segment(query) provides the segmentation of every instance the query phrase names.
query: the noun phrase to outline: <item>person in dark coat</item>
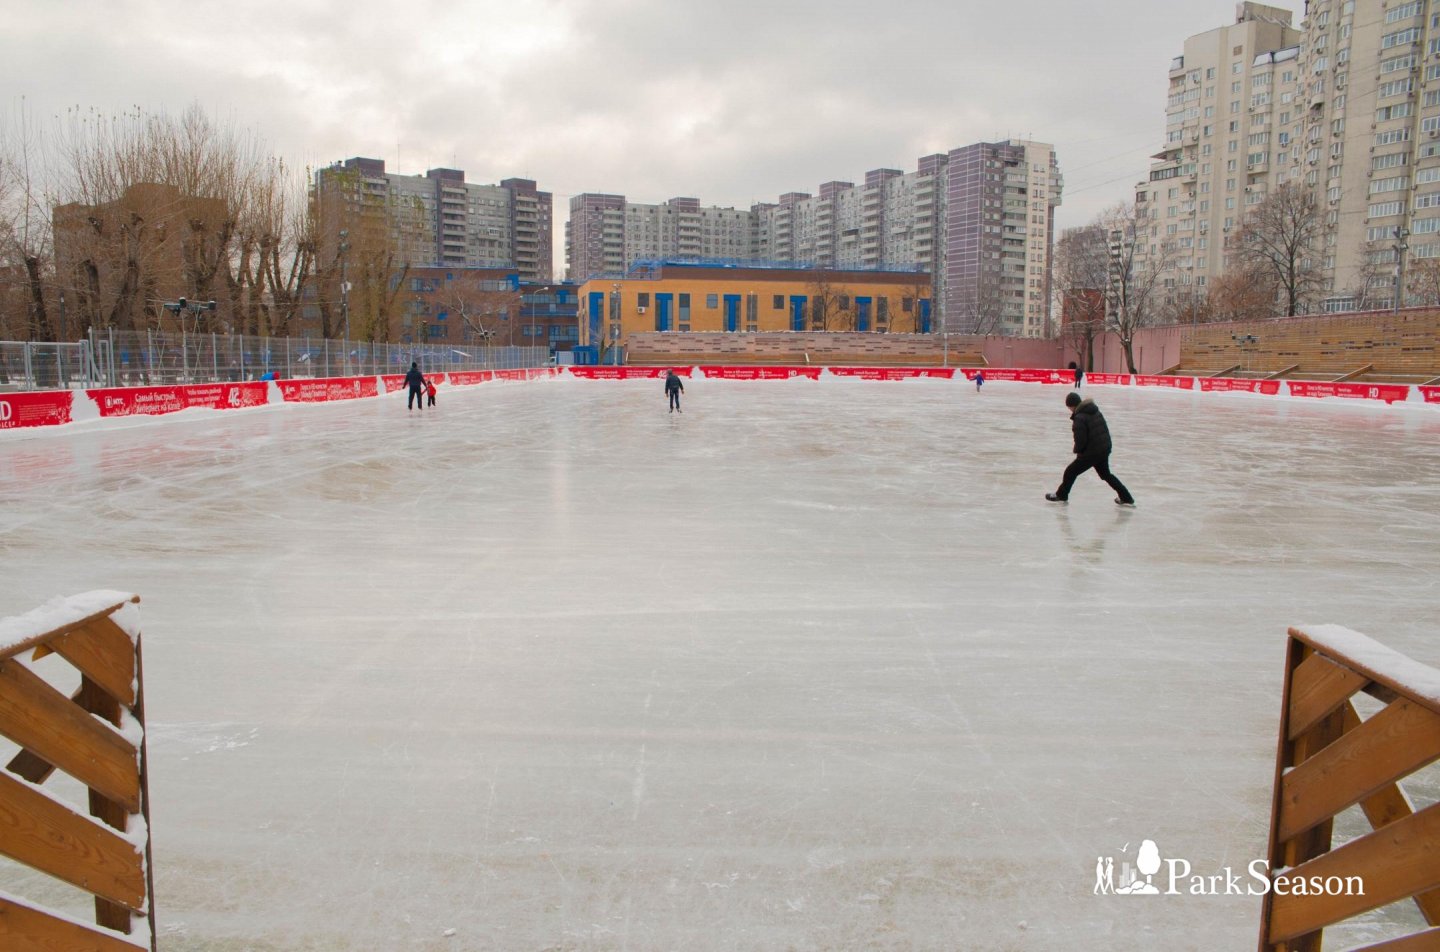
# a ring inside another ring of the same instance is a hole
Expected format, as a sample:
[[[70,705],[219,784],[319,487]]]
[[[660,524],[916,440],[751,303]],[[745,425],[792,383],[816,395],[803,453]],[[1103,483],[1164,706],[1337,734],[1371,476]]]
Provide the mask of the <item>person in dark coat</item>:
[[[411,367],[405,376],[405,383],[408,388],[407,408],[411,410],[418,404],[423,411],[424,405],[422,396],[425,380],[416,362],[412,362]]]
[[[671,369],[667,374],[665,379],[664,388],[669,400],[670,412],[681,412],[680,407],[680,394],[684,389],[681,378]]]
[[[1073,386],[1078,388],[1083,384],[1084,372],[1076,362],[1072,361],[1069,366],[1073,373]]]
[[[1076,479],[1092,467],[1098,476],[1114,489],[1117,494],[1115,501],[1117,505],[1134,506],[1135,500],[1121,481],[1110,472],[1109,464],[1112,442],[1106,421],[1093,401],[1072,391],[1065,399],[1066,406],[1071,409],[1074,460],[1065,469],[1060,486],[1055,492],[1046,494],[1046,499],[1053,502],[1065,502]]]

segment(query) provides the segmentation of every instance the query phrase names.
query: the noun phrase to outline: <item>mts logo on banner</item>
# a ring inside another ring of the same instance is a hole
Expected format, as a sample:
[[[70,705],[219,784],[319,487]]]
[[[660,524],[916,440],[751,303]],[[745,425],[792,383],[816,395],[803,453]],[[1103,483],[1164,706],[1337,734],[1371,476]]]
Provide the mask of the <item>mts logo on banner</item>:
[[[0,400],[0,423],[8,421],[12,418],[13,411],[9,402],[4,400]]]

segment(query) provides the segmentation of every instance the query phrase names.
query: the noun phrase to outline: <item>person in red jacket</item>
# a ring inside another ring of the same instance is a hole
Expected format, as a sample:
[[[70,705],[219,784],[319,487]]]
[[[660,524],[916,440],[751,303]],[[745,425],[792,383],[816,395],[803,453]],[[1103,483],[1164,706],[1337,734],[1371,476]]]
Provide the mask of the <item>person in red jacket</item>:
[[[425,380],[428,407],[435,407],[436,388],[433,380]]]

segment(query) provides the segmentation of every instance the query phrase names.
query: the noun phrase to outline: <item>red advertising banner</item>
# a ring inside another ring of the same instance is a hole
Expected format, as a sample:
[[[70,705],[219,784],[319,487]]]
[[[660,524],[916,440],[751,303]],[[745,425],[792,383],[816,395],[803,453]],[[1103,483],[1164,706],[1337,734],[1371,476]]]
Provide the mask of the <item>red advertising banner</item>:
[[[986,381],[1006,381],[1053,384],[1073,384],[1073,370],[1054,370],[1030,368],[967,368],[963,372],[967,380],[973,380],[977,374],[983,371]]]
[[[678,376],[689,377],[692,370],[688,367],[677,367],[673,368],[657,367],[603,366],[590,366],[573,366],[568,369],[573,377],[584,379],[653,379],[665,376],[668,370],[674,369]]]
[[[832,375],[853,377],[869,380],[900,380],[922,378],[954,379],[955,368],[890,368],[868,367],[828,367],[827,369]]]
[[[1410,385],[1334,382],[1288,381],[1291,396],[1322,398],[1329,397],[1381,400],[1388,404],[1407,399]]]
[[[391,374],[378,377],[384,393],[389,393],[405,389],[405,375],[401,374]]]
[[[1422,386],[1417,387],[1425,403],[1433,403],[1440,404],[1440,386]]]
[[[699,368],[706,379],[753,380],[818,379],[823,367],[796,367],[761,365],[757,366],[714,366],[706,365]]]
[[[367,376],[348,378],[323,378],[304,380],[292,379],[277,381],[284,402],[327,402],[378,396],[379,391],[376,378]]]
[[[1229,378],[1199,378],[1200,391],[1205,392],[1247,392],[1273,396],[1279,393],[1280,381],[1276,380],[1249,380]]]
[[[494,379],[494,373],[490,371],[473,371],[469,372],[453,372],[448,375],[450,384],[456,386],[466,386],[477,385]]]
[[[8,429],[55,425],[70,422],[73,402],[73,393],[69,391],[43,391],[31,393],[16,393],[0,394],[0,429]]]
[[[234,409],[267,405],[267,384],[262,382],[222,383],[164,387],[104,388],[88,390],[87,393],[97,406],[101,417],[166,414],[192,408],[221,409]]]
[[[1135,375],[1133,381],[1136,386],[1151,386],[1187,390],[1195,390],[1195,378],[1187,377],[1143,375]]]
[[[1099,385],[1131,385],[1132,381],[1132,376],[1127,374],[1090,373],[1087,372],[1084,379],[1085,381]]]

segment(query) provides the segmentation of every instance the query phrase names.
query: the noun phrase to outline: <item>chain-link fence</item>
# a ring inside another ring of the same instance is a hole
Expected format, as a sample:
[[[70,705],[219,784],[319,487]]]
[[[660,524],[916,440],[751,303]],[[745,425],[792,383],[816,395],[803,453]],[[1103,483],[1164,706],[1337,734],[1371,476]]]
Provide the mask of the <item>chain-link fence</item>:
[[[92,334],[89,339],[73,343],[0,341],[0,390],[29,390],[164,385],[253,380],[357,376],[404,373],[413,360],[428,373],[546,366],[550,355],[547,347],[496,347],[396,344],[301,338],[276,338],[233,335],[114,331]]]

